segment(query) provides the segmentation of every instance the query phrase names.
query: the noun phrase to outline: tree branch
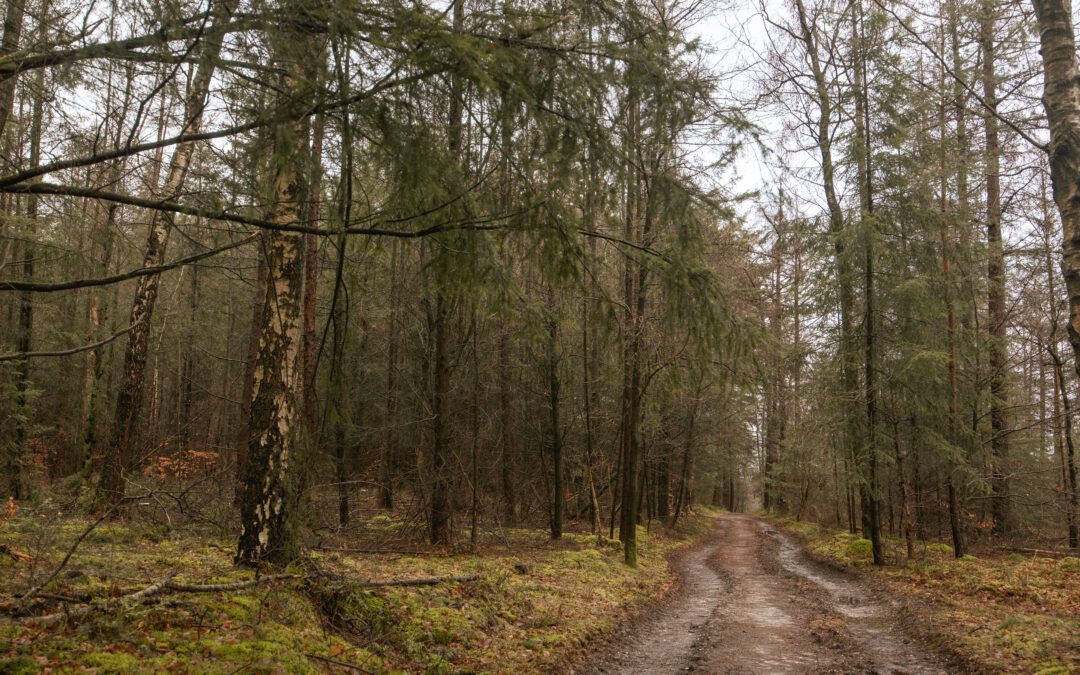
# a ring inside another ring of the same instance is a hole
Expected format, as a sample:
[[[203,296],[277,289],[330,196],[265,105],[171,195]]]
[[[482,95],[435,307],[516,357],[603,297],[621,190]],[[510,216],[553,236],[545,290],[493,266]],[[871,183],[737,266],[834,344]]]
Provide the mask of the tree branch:
[[[100,341],[93,343],[65,350],[51,351],[25,352],[19,352],[0,355],[0,362],[33,358],[66,356],[84,352],[98,348],[115,340],[131,331],[140,324],[136,323],[125,328]]]
[[[10,281],[0,280],[0,291],[18,291],[46,293],[80,288],[110,285],[142,276],[156,274],[212,257],[231,249],[236,248],[256,240],[258,236],[254,234],[240,240],[212,249],[156,266],[144,267],[105,277],[50,283],[44,282]]]

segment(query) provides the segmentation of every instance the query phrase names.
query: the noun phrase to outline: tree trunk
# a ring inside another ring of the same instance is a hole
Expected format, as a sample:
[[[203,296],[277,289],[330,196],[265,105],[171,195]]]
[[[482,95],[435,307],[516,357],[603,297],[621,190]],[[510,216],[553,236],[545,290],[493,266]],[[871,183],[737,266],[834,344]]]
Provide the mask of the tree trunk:
[[[947,461],[946,488],[951,537],[954,555],[959,558],[964,555],[964,543],[959,501],[955,484],[957,477],[957,461],[955,454],[961,452],[957,443],[958,417],[958,364],[956,318],[953,300],[951,272],[951,241],[949,235],[950,213],[948,199],[947,157],[944,143],[947,127],[945,93],[945,70],[943,65],[939,73],[940,87],[939,127],[942,145],[940,153],[940,208],[943,215],[940,233],[942,252],[942,295],[946,308],[946,338],[949,357],[948,372],[949,400],[948,432],[949,454]],[[957,119],[958,135],[963,133],[962,117]],[[958,46],[954,35],[954,57],[958,59]],[[958,116],[962,116],[964,111],[958,110]],[[958,217],[966,217],[962,211]],[[942,31],[942,41],[944,44],[944,31]]]
[[[1055,343],[1046,346],[1052,362],[1054,374],[1054,404],[1055,422],[1054,426],[1057,450],[1061,469],[1062,486],[1066,497],[1066,519],[1069,546],[1074,549],[1080,547],[1080,525],[1077,521],[1080,511],[1078,502],[1077,477],[1075,458],[1075,450],[1072,436],[1071,403],[1064,380],[1064,368]]]
[[[1044,85],[1043,102],[1050,130],[1050,171],[1054,200],[1059,212],[1063,228],[1062,266],[1069,303],[1068,336],[1076,355],[1075,365],[1080,375],[1080,80],[1078,76],[1076,44],[1070,0],[1032,0],[1038,23]]]
[[[562,537],[564,503],[562,442],[559,416],[560,408],[560,387],[558,346],[559,336],[556,314],[555,289],[549,289],[548,310],[550,314],[548,324],[548,377],[550,440],[549,440],[553,464],[553,495],[550,531],[552,539],[558,539]]]
[[[8,494],[18,500],[24,496],[22,469],[22,461],[26,451],[26,436],[30,415],[28,396],[30,381],[29,360],[24,358],[16,362],[16,405],[18,409],[12,460],[8,470],[9,486]],[[28,282],[34,279],[36,249],[33,243],[35,237],[38,214],[38,196],[30,193],[26,198],[26,241],[23,247],[23,279]],[[39,70],[36,77],[36,89],[32,106],[31,120],[29,165],[34,167],[39,163],[43,117],[44,71]],[[16,334],[16,351],[24,354],[31,351],[34,319],[34,310],[31,292],[23,291],[18,298],[18,322]],[[39,39],[45,41],[44,22],[39,29]],[[9,14],[15,12],[15,3],[9,3]],[[42,17],[47,10],[47,2],[41,9]]]
[[[470,502],[470,544],[475,547],[478,536],[479,485],[479,456],[481,402],[480,365],[478,347],[478,333],[476,303],[470,307],[470,331],[472,339],[472,349],[473,365],[470,408],[470,484],[471,489]]]
[[[995,70],[995,31],[997,4],[994,0],[983,0],[981,9],[980,44],[982,55],[982,85],[984,102],[988,109],[984,117],[985,139],[986,220],[988,252],[987,275],[987,294],[989,343],[988,348],[988,363],[990,370],[990,400],[992,475],[992,513],[994,534],[1002,535],[1009,531],[1009,442],[1005,411],[1007,404],[1007,358],[1005,266],[1001,227],[1000,147],[997,116],[997,86]]]
[[[11,55],[18,50],[24,21],[25,7],[25,0],[8,0],[3,25],[3,33],[0,39],[0,58]],[[7,123],[13,110],[17,78],[14,73],[0,77],[0,137],[3,137]]]
[[[674,527],[684,509],[689,507],[689,484],[692,474],[694,433],[698,404],[701,394],[701,378],[700,376],[693,391],[693,398],[688,416],[686,433],[683,448],[683,453],[677,490],[674,507],[671,519],[671,526]]]
[[[644,288],[635,282],[634,258],[627,256],[624,265],[624,291],[625,313],[623,336],[623,381],[621,427],[621,470],[622,476],[619,532],[626,564],[637,566],[637,541],[636,536],[638,496],[638,438],[640,403],[640,357],[645,299]],[[626,194],[625,237],[627,241],[637,241],[636,224],[640,199],[640,182],[636,166],[628,160],[626,166]],[[638,100],[636,94],[632,90],[627,110],[627,147],[635,148],[638,136]],[[644,261],[638,261],[638,281],[645,275]]]
[[[449,453],[449,358],[448,354],[449,306],[446,289],[447,279],[445,252],[437,252],[435,282],[434,347],[433,436],[432,459],[432,483],[430,513],[430,539],[433,544],[450,544],[450,528],[451,508],[446,464]],[[452,159],[461,166],[463,108],[464,104],[461,76],[455,72],[451,77],[448,123],[447,131],[449,152]],[[453,31],[459,32],[463,31],[464,15],[464,0],[453,0]]]
[[[143,394],[144,373],[149,346],[151,322],[160,282],[160,273],[138,277],[130,315],[130,325],[135,327],[129,332],[121,382],[109,447],[106,452],[100,484],[101,496],[107,505],[117,504],[125,493],[125,474],[136,460],[135,447],[138,436],[138,424]],[[204,39],[205,44],[185,99],[183,115],[183,133],[190,134],[198,131],[207,97],[222,45],[221,31],[211,31]],[[155,210],[151,215],[143,266],[148,267],[162,264],[173,224],[174,214]],[[195,147],[194,141],[178,144],[171,159],[167,176],[157,196],[164,200],[174,199],[181,193]],[[236,5],[236,0],[225,0],[214,5],[214,21],[218,26],[228,22]]]
[[[399,334],[398,329],[398,288],[399,244],[395,240],[391,245],[391,263],[389,296],[390,306],[388,320],[387,376],[384,433],[381,462],[381,476],[379,488],[379,503],[381,508],[392,511],[394,504],[394,482],[396,475],[396,463],[398,459],[398,427],[399,407],[397,391],[398,347]]]
[[[177,416],[178,424],[177,434],[179,449],[184,451],[190,448],[193,420],[194,398],[195,391],[194,382],[196,357],[194,353],[194,344],[197,328],[196,324],[199,301],[199,267],[194,266],[190,269],[191,283],[188,308],[189,312],[187,330],[188,338],[183,347],[180,374],[180,403]]]
[[[236,489],[235,500],[238,505],[242,494],[248,445],[250,441],[248,425],[254,393],[254,381],[259,349],[259,340],[263,329],[264,309],[263,305],[266,294],[267,280],[266,249],[266,235],[264,231],[258,240],[257,255],[257,269],[255,281],[255,291],[252,304],[252,314],[249,328],[241,395],[240,422],[237,426],[237,436],[235,440]]]
[[[1063,229],[1062,267],[1069,304],[1068,336],[1075,355],[1074,366],[1080,374],[1080,79],[1077,72],[1076,40],[1072,20],[1071,2],[1067,0],[1033,0],[1040,34],[1040,51],[1044,72],[1044,90],[1043,101],[1050,129],[1050,171],[1054,200],[1059,212]],[[1072,500],[1075,507],[1077,494],[1074,478]],[[1075,477],[1075,458],[1070,458],[1070,467]]]
[[[839,335],[841,375],[840,379],[846,452],[844,465],[854,460],[859,441],[858,421],[854,411],[858,398],[857,349],[853,328],[854,300],[851,264],[847,254],[844,216],[836,190],[832,142],[832,122],[833,106],[819,52],[815,26],[811,25],[803,0],[794,0],[799,19],[801,37],[810,62],[818,106],[818,125],[816,138],[821,159],[822,182],[829,215],[829,233],[833,243],[840,315]],[[854,505],[849,485],[846,498],[849,527],[854,529]],[[850,472],[845,470],[845,477],[850,477]]]
[[[350,517],[350,508],[347,457],[346,453],[345,424],[338,414],[334,427],[335,464],[338,498],[338,522],[341,527],[348,525]]]
[[[267,274],[258,355],[254,370],[248,446],[240,508],[242,532],[239,538],[236,563],[255,566],[265,563],[286,563],[294,553],[287,523],[291,465],[295,459],[296,435],[302,419],[296,398],[302,386],[300,355],[302,324],[303,268],[303,236],[295,233],[272,231],[265,233],[266,270]],[[299,113],[308,95],[309,71],[316,55],[310,30],[319,20],[298,5],[280,27],[273,60],[281,69],[278,79],[279,106],[291,120],[275,127],[271,176],[272,196],[272,222],[282,224],[299,222],[303,215],[310,154],[306,140],[307,125]]]
[[[499,459],[500,481],[503,505],[507,521],[512,523],[516,517],[516,507],[513,474],[513,450],[511,432],[511,396],[509,362],[509,328],[503,328],[499,336],[498,357],[499,416],[500,422]]]
[[[875,566],[884,564],[880,527],[880,500],[877,476],[877,408],[875,312],[874,237],[874,225],[871,156],[869,143],[870,125],[865,56],[866,52],[863,18],[860,11],[853,16],[854,82],[855,113],[854,118],[854,148],[865,241],[864,312],[864,391],[867,423],[865,456],[859,471],[865,470],[865,474],[860,476],[860,497],[863,526],[863,536],[871,540]]]
[[[253,380],[253,395],[249,417],[247,454],[245,459],[240,510],[242,529],[236,559],[239,564],[284,563],[292,552],[286,525],[290,469],[300,417],[295,395],[300,386],[299,355],[301,325],[303,242],[301,234],[270,232],[266,238],[267,279],[258,351]],[[292,162],[275,170],[274,181],[275,188],[274,223],[297,222],[304,192],[300,182],[299,159],[294,157]],[[279,152],[296,152],[280,148]]]
[[[317,419],[316,383],[317,353],[318,344],[315,314],[319,270],[318,251],[318,236],[313,233],[306,233],[305,240],[303,320],[302,362],[303,366],[303,413],[306,433],[312,442],[315,436]],[[325,129],[325,116],[321,114],[315,116],[312,129],[311,170],[308,199],[306,204],[305,223],[308,227],[317,227],[320,221],[323,138]]]

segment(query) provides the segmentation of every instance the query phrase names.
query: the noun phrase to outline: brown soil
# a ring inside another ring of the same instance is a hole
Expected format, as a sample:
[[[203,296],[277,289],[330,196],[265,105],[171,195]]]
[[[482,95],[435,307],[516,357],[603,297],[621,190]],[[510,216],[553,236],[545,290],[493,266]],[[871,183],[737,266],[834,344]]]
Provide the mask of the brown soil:
[[[699,546],[675,560],[682,587],[663,604],[618,635],[587,670],[597,673],[665,673],[688,671],[715,673],[905,673],[916,675],[946,672],[943,664],[913,643],[896,620],[897,610],[891,601],[878,597],[859,579],[827,568],[807,558],[793,540],[762,521],[745,515],[731,514],[718,518],[714,532]]]

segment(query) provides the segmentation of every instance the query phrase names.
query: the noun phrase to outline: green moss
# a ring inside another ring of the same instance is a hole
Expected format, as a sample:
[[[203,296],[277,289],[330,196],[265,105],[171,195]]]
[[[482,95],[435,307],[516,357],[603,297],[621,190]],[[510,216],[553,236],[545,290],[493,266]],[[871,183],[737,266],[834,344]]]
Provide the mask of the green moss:
[[[425,675],[439,675],[454,672],[452,664],[445,659],[442,655],[436,653],[432,653],[427,655],[424,671]]]
[[[474,631],[467,615],[463,611],[448,607],[438,607],[427,610],[424,614],[424,621],[428,628],[432,643],[437,644],[449,644],[457,640],[468,641],[474,637]]]
[[[849,542],[845,548],[845,555],[853,560],[868,559],[872,556],[872,541],[860,538]]]
[[[113,652],[93,652],[83,656],[79,661],[85,666],[98,669],[103,672],[116,673],[130,672],[140,666],[140,659],[132,654]]]
[[[40,672],[42,667],[33,659],[25,656],[0,659],[0,673],[7,675],[28,675]]]
[[[1074,671],[1069,667],[1056,660],[1046,662],[1042,662],[1036,665],[1034,673],[1037,675],[1071,675]]]
[[[931,552],[948,555],[953,555],[953,548],[947,544],[934,542],[936,543],[930,543],[926,545],[926,549]]]

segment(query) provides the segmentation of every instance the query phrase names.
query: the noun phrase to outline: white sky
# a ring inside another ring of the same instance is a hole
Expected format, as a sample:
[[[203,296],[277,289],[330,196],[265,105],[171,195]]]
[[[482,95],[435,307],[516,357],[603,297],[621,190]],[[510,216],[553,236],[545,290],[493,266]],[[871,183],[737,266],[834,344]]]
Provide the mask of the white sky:
[[[761,57],[767,50],[768,38],[760,4],[755,0],[714,0],[704,18],[689,31],[690,36],[699,38],[706,45],[716,72],[730,74],[724,81],[721,95],[726,101],[737,105],[739,101],[748,99],[756,93],[758,85],[754,78],[760,74]],[[730,184],[735,193],[775,190],[777,182],[775,171],[757,144],[748,143],[731,169]],[[762,140],[767,147],[774,148],[778,146],[781,129],[780,121],[769,116],[768,112],[758,108],[742,107],[743,111],[752,122],[764,130]],[[736,209],[739,213],[749,216],[757,209],[759,200],[747,200]],[[765,0],[767,6],[776,7],[776,0]]]

